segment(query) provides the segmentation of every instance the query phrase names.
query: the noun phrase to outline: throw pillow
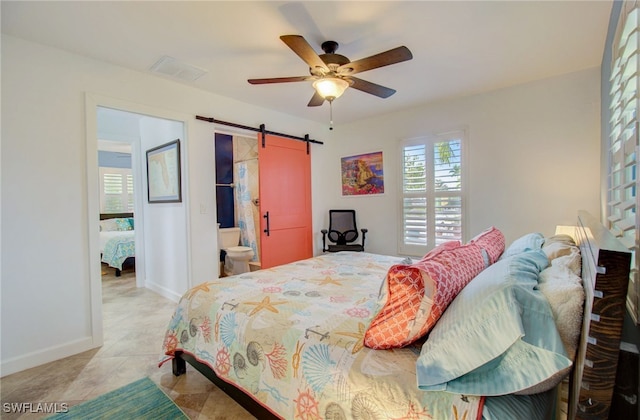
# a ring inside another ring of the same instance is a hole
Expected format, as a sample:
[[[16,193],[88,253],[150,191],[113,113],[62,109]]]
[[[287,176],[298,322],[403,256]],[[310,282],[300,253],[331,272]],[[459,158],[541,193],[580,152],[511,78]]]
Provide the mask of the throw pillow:
[[[436,251],[429,253],[420,261],[411,265],[395,265],[390,268],[382,285],[380,300],[382,307],[371,323],[365,334],[364,341],[365,346],[375,349],[384,349],[404,347],[425,335],[436,323],[449,304],[468,282],[485,268],[481,249],[475,244],[454,247],[449,244]]]

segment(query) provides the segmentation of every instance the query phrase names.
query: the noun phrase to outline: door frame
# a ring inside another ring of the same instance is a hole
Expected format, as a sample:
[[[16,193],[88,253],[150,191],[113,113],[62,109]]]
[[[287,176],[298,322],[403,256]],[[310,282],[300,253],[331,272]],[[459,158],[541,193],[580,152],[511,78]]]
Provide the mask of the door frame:
[[[86,173],[87,181],[87,217],[89,252],[89,283],[92,341],[94,348],[103,345],[102,285],[100,256],[99,225],[98,217],[93,216],[100,214],[98,148],[98,121],[97,114],[98,106],[157,118],[177,121],[183,124],[185,135],[187,135],[188,122],[185,115],[174,113],[148,106],[90,92],[85,92]],[[132,142],[132,170],[134,178],[134,215],[144,221],[144,194],[141,181],[146,174],[142,165],[144,154],[139,140]],[[144,223],[136,223],[135,236],[136,258],[136,287],[145,287],[146,279],[146,263],[144,241]],[[183,176],[184,199],[187,227],[190,225],[189,221],[188,176]],[[186,245],[187,261],[191,261],[190,236],[188,228]],[[187,282],[190,287],[192,283],[190,264],[187,264]],[[184,158],[182,170],[184,174],[188,174],[188,160]],[[187,140],[182,145],[184,149],[183,155],[187,156]]]

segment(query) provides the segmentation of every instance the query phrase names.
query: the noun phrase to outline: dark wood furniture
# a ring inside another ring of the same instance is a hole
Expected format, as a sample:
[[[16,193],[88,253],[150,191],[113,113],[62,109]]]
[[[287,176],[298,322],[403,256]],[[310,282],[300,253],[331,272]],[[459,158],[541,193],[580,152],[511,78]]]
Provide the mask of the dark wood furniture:
[[[615,385],[618,360],[630,270],[631,254],[610,232],[588,213],[581,211],[578,218],[578,225],[574,236],[581,250],[582,258],[582,277],[586,296],[581,337],[575,364],[570,380],[568,419],[608,419]]]

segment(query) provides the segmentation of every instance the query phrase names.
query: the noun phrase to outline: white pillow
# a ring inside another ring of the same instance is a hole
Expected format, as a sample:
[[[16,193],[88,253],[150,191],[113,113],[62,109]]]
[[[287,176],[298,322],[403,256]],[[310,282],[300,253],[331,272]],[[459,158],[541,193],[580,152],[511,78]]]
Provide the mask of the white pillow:
[[[100,231],[115,231],[119,230],[118,225],[116,221],[116,219],[107,219],[105,220],[101,220],[100,223]]]

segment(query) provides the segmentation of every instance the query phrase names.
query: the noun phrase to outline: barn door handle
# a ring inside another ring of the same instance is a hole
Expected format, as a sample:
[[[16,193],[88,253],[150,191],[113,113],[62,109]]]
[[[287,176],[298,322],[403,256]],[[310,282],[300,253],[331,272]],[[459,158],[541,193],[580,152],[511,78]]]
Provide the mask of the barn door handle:
[[[269,212],[267,211],[264,216],[262,217],[266,219],[266,229],[264,229],[264,234],[265,232],[268,237],[270,235],[269,218]]]

